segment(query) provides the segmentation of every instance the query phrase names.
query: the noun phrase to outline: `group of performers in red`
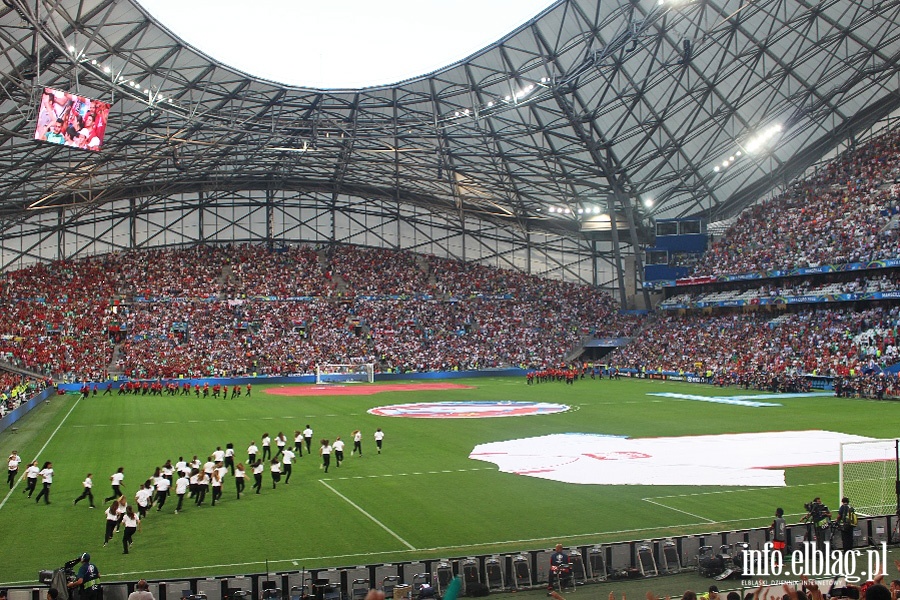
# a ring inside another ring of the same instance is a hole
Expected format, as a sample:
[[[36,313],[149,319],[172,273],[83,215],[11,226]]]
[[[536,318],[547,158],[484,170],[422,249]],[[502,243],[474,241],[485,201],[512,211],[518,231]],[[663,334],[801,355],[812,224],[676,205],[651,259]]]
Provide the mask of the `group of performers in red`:
[[[118,395],[162,396],[164,393],[171,396],[180,395],[190,395],[192,389],[196,397],[228,398],[229,394],[229,386],[216,383],[211,386],[206,381],[202,386],[196,382],[192,388],[191,383],[187,381],[180,384],[176,381],[168,381],[164,382],[160,380],[150,381],[124,381],[118,387]],[[91,395],[98,396],[99,386],[86,383],[80,387],[81,398],[86,398]],[[231,398],[240,397],[242,393],[242,385],[236,384],[230,388]],[[107,382],[103,395],[111,394],[113,389],[113,382]],[[252,384],[246,383],[246,396],[251,396]]]

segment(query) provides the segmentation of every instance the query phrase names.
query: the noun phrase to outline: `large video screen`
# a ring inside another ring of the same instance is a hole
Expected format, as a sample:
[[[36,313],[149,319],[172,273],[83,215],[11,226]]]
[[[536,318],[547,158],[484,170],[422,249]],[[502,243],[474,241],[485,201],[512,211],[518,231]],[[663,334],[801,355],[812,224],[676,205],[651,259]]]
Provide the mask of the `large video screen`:
[[[50,88],[44,88],[41,99],[34,138],[39,141],[92,151],[101,151],[110,108],[109,103]]]

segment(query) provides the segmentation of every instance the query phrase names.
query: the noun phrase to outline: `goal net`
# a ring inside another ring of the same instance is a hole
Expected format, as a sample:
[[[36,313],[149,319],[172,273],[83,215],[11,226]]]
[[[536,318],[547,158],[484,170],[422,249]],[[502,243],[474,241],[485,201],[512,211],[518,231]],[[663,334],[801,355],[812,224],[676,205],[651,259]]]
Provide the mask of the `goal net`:
[[[847,497],[859,515],[896,515],[898,508],[898,453],[898,439],[890,439],[841,443],[840,448],[839,477],[840,497]]]
[[[360,364],[324,364],[316,366],[316,384],[339,383],[374,383],[374,364],[370,363],[362,363]]]

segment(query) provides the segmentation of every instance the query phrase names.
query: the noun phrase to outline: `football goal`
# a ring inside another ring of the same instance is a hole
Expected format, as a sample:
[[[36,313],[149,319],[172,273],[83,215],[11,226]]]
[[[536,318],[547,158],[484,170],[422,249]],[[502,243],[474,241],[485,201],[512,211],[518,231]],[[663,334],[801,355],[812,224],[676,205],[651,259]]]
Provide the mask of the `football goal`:
[[[316,366],[316,384],[343,383],[374,383],[374,364],[370,363],[361,363],[359,364],[322,364]]]
[[[862,516],[873,515],[897,514],[900,497],[900,454],[900,440],[895,439],[840,443],[839,479],[840,497],[849,497],[857,513]]]

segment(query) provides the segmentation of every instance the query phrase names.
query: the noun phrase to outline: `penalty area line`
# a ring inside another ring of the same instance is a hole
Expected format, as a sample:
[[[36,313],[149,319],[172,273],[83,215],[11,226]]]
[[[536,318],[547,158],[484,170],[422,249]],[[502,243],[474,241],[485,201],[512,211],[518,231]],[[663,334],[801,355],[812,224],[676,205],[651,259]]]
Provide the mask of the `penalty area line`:
[[[647,498],[643,498],[644,501],[655,505],[664,508],[684,514],[705,521],[710,524],[715,523],[715,521],[690,512],[675,508]]]
[[[643,498],[643,500],[655,500],[673,498],[683,498],[708,495],[728,494],[752,491],[769,491],[773,489],[772,487],[746,487],[726,490],[717,490],[671,495],[658,496]],[[840,482],[834,481],[832,482],[797,484],[785,487],[793,488],[832,485],[838,484]]]
[[[349,504],[385,531],[404,545],[410,550],[416,550],[416,548],[410,544],[380,521],[351,500],[339,492],[325,481],[320,480],[319,482],[340,498]]]

